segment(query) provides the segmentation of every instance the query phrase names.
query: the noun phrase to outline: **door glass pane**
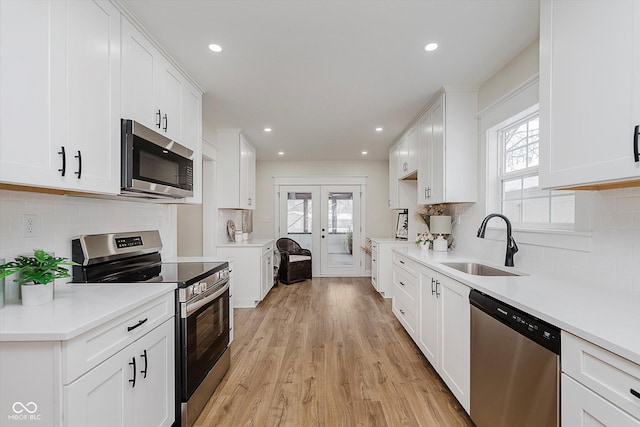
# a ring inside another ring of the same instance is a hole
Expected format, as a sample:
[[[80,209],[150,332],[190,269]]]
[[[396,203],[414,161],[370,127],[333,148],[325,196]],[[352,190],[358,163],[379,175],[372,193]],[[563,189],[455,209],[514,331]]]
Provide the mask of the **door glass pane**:
[[[287,237],[297,242],[302,248],[312,250],[312,193],[308,192],[288,192],[287,203]]]
[[[353,213],[354,209],[352,192],[330,192],[328,195],[328,229],[326,235],[328,239],[328,266],[353,266]]]

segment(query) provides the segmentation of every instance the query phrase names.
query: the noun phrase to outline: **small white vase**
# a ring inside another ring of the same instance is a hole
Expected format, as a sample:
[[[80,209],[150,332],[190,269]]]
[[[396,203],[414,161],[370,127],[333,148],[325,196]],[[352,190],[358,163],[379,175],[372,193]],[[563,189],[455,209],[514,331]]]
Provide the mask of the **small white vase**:
[[[32,306],[45,304],[53,301],[54,295],[54,283],[50,283],[45,285],[39,284],[21,284],[22,301],[22,305],[27,306]]]

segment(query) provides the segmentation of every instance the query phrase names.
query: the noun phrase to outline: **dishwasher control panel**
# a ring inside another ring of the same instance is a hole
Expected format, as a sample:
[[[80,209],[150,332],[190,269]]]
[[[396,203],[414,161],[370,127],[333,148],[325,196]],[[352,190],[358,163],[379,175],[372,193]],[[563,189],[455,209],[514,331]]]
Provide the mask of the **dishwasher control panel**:
[[[472,290],[469,297],[470,304],[496,319],[535,342],[541,345],[555,353],[560,355],[560,329],[542,320],[476,290]]]

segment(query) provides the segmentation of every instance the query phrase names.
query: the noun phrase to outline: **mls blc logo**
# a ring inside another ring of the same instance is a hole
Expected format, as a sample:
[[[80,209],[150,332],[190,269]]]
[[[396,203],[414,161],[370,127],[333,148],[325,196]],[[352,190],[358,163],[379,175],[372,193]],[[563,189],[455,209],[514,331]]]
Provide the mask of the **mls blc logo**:
[[[40,414],[37,414],[38,407],[35,402],[28,402],[25,404],[21,402],[14,402],[12,406],[13,414],[9,414],[8,419],[12,421],[37,421],[42,419]]]

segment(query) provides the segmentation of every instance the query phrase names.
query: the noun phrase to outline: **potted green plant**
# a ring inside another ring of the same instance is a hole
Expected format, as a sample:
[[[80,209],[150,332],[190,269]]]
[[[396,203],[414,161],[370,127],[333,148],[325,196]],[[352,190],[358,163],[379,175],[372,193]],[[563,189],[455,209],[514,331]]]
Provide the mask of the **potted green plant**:
[[[54,256],[40,249],[34,251],[33,256],[17,256],[15,260],[0,266],[0,278],[19,273],[13,281],[21,284],[22,300],[22,305],[38,305],[53,301],[53,281],[56,279],[70,277],[68,269],[62,266],[77,264],[65,258]]]

